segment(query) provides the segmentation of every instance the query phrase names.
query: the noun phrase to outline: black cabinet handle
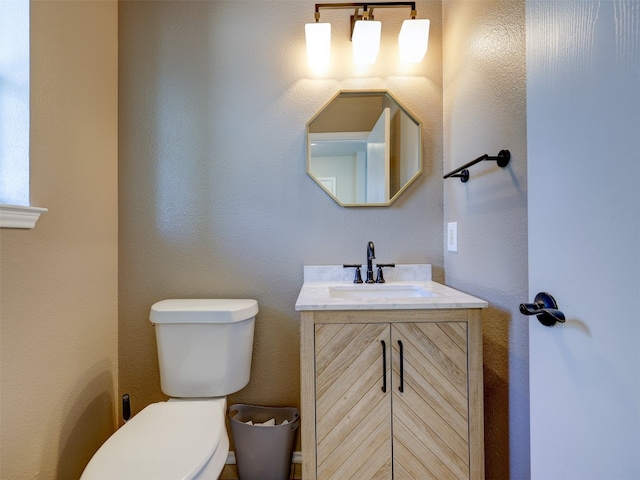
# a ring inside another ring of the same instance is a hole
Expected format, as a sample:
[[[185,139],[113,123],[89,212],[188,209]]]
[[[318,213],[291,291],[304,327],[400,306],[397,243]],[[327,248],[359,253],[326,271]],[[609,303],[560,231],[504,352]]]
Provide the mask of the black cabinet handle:
[[[398,389],[401,393],[404,392],[404,363],[403,346],[402,341],[398,340],[400,359],[400,363],[399,367],[400,371],[400,384],[398,388]]]
[[[386,345],[385,341],[381,340],[382,348],[383,370],[383,380],[382,393],[386,393],[387,389],[386,376]]]

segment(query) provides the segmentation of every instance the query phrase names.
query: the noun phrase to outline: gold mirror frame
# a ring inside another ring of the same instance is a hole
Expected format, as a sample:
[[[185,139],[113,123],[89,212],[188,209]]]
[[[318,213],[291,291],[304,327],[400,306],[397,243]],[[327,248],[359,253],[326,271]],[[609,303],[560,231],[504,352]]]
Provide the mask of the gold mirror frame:
[[[306,125],[307,139],[307,150],[306,169],[308,175],[337,203],[344,207],[373,206],[390,206],[423,171],[421,124],[411,112],[386,90],[351,91],[345,90],[337,93]]]

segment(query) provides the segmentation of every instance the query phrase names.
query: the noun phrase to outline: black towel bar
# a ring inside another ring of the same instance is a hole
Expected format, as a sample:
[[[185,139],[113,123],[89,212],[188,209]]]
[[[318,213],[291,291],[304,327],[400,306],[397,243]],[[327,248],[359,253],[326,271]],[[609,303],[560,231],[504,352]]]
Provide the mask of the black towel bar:
[[[503,168],[509,164],[510,158],[510,154],[509,150],[501,150],[497,156],[490,156],[486,154],[481,156],[470,162],[454,170],[443,176],[443,179],[454,177],[460,178],[463,183],[469,181],[469,173],[468,168],[482,161],[488,160],[497,162],[497,165]]]

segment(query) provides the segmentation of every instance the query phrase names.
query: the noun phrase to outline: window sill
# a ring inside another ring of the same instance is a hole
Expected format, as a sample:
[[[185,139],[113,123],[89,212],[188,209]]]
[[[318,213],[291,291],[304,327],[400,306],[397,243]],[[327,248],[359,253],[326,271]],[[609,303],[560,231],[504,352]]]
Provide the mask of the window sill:
[[[0,204],[0,228],[33,229],[41,214],[49,211],[46,208]]]

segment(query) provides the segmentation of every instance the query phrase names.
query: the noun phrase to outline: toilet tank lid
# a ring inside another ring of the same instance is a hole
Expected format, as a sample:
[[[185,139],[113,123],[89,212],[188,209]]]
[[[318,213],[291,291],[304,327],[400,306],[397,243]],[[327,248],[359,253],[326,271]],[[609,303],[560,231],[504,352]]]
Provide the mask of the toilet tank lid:
[[[258,305],[256,300],[250,299],[171,299],[160,301],[151,306],[150,321],[155,324],[172,323],[232,323],[250,319],[258,313]]]
[[[224,428],[225,415],[220,404],[216,402],[197,401],[187,402],[162,402],[149,405],[141,411],[107,440],[90,461],[82,475],[81,480],[127,479],[146,480],[168,480],[193,478],[208,462],[218,445]]]

